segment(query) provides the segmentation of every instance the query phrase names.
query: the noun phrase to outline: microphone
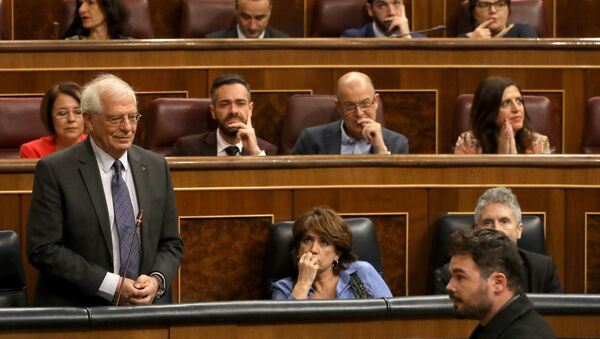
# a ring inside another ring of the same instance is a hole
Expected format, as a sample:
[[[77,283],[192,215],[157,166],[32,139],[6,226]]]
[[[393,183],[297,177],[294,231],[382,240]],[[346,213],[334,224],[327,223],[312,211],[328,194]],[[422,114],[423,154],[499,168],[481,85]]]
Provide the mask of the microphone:
[[[415,31],[408,33],[397,35],[394,37],[398,38],[410,35],[414,33],[425,33],[444,30],[446,29],[446,26],[444,25],[439,25],[426,29]]]
[[[121,280],[118,291],[116,302],[116,306],[120,305],[119,304],[126,273],[128,269],[130,263],[131,253],[133,246],[133,242],[137,240],[139,241],[139,237],[138,233],[141,227],[143,219],[143,209],[140,209],[136,217],[135,222],[135,233],[132,239],[130,244],[125,267],[123,271],[124,275]]]

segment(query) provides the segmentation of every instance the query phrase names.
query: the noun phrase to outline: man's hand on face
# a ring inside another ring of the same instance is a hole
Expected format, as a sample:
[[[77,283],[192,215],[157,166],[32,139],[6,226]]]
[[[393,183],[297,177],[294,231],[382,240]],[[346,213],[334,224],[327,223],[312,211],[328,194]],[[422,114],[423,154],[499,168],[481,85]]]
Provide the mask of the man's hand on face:
[[[374,149],[374,153],[379,154],[387,154],[388,150],[384,142],[382,135],[381,124],[369,118],[362,118],[357,121],[362,127],[362,135],[363,139],[370,143]]]
[[[237,136],[242,140],[243,148],[250,155],[259,155],[261,151],[258,145],[257,138],[255,134],[255,131],[252,125],[252,113],[250,110],[247,120],[245,124],[241,122],[236,122],[229,125],[230,127],[234,127],[238,128]]]
[[[405,12],[405,8],[403,4],[397,9],[393,11],[393,14],[384,20],[388,26],[388,34],[393,32],[399,35],[405,35],[402,37],[411,38],[410,33],[409,23]],[[393,5],[391,8],[394,9]]]

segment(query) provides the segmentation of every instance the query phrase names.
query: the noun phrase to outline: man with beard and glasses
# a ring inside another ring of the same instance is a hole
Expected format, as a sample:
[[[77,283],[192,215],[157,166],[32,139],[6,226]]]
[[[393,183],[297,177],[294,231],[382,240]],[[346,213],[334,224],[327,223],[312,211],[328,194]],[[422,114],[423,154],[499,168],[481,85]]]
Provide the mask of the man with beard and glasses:
[[[343,32],[341,37],[348,38],[368,38],[372,37],[385,38],[392,38],[396,37],[409,38],[421,38],[426,37],[419,33],[411,33],[403,2],[402,0],[368,0],[366,4],[367,13],[374,20],[361,27],[348,29]]]
[[[275,146],[257,137],[251,121],[253,106],[250,93],[250,86],[244,78],[236,74],[221,75],[214,80],[211,89],[211,102],[210,109],[212,117],[218,124],[218,129],[201,134],[185,136],[178,139],[175,144],[171,155],[176,156],[225,156],[246,155],[261,156],[278,154]]]
[[[516,244],[504,233],[493,229],[484,228],[475,230],[467,229],[460,230],[451,235],[451,255],[450,270],[452,277],[446,288],[450,294],[456,312],[459,317],[478,320],[479,324],[469,338],[554,338],[551,328],[541,315],[536,312],[531,302],[521,290],[523,275],[521,268],[521,258]]]

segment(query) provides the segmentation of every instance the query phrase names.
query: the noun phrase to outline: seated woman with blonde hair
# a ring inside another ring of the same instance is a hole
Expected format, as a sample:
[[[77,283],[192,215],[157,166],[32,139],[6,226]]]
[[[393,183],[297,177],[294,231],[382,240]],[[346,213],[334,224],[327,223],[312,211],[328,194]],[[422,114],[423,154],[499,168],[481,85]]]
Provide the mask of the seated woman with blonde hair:
[[[51,135],[34,140],[21,145],[20,150],[20,158],[42,158],[54,152],[68,147],[85,139],[88,135],[84,133],[84,121],[80,106],[80,102],[81,88],[78,84],[70,82],[55,84],[46,92],[42,100],[40,111],[40,116],[44,125]]]
[[[547,137],[534,131],[526,111],[520,88],[513,80],[503,77],[493,76],[482,81],[477,88],[473,101],[470,117],[472,130],[464,132],[460,135],[455,145],[455,154],[522,154],[550,154],[550,145]]]
[[[346,222],[334,211],[328,208],[316,207],[295,220],[293,228],[294,248],[292,252],[293,259],[296,269],[293,277],[283,278],[272,285],[272,299],[277,300],[304,299],[346,299],[392,297],[391,292],[382,278],[372,265],[367,262],[356,260],[356,256],[352,251],[352,238],[350,229]]]

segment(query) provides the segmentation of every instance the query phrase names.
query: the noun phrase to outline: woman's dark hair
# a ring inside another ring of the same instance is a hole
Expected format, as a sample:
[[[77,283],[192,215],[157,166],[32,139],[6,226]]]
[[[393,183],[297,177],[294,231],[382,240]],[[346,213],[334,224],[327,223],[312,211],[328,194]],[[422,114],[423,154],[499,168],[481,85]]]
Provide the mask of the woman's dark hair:
[[[475,18],[474,13],[475,8],[479,0],[469,0],[469,9],[471,25],[473,30],[479,25]],[[511,0],[504,0],[504,1],[507,5],[509,12],[510,16],[510,12]]]
[[[470,119],[474,136],[480,141],[482,148],[482,153],[497,153],[498,146],[497,141],[497,137],[500,128],[496,124],[496,118],[499,113],[503,94],[505,89],[510,86],[515,86],[521,93],[521,88],[512,80],[505,77],[493,76],[487,78],[480,83],[475,94],[471,110]],[[524,115],[523,128],[516,132],[515,139],[518,153],[522,153],[531,146],[533,128],[529,117],[524,106]]]
[[[122,0],[95,0],[99,5],[105,16],[108,32],[111,39],[118,39],[123,37],[130,17],[130,12]],[[89,36],[90,31],[82,26],[82,21],[79,13],[79,9],[83,1],[89,1],[87,0],[77,0],[77,4],[73,21],[64,33],[63,39],[74,35]]]
[[[49,89],[46,92],[42,100],[40,108],[40,117],[44,125],[51,135],[55,135],[56,133],[52,117],[52,110],[57,97],[61,94],[69,95],[79,103],[82,89],[79,84],[72,82],[62,82],[54,85]]]
[[[309,230],[314,231],[321,239],[325,240],[334,246],[336,251],[339,255],[339,264],[334,269],[337,273],[340,268],[347,268],[349,264],[358,258],[352,251],[352,237],[350,229],[346,222],[332,209],[325,207],[314,207],[313,209],[305,213],[296,219],[294,223],[293,229],[294,247],[292,251],[292,260],[296,266],[298,259],[298,251],[302,240]]]

